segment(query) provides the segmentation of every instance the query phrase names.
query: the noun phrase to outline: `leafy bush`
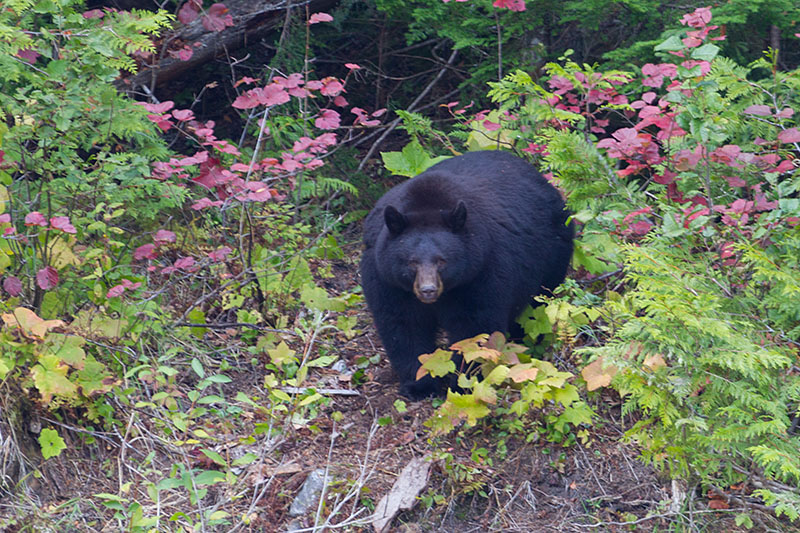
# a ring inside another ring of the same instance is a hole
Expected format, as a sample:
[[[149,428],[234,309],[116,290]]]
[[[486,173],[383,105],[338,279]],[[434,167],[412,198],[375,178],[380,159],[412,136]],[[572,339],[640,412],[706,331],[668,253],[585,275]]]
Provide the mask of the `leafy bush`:
[[[798,239],[800,174],[796,173],[800,139],[795,110],[800,110],[800,71],[784,73],[776,69],[773,54],[743,67],[721,56],[713,41],[710,9],[699,9],[681,19],[688,29],[655,47],[663,62],[643,65],[640,77],[620,72],[598,72],[595,67],[570,62],[548,65],[549,81],[542,87],[518,71],[493,86],[492,95],[499,104],[503,135],[513,147],[536,154],[568,193],[582,232],[575,258],[588,281],[623,264],[625,293],[609,293],[594,329],[605,329],[606,341],[577,351],[595,362],[587,378],[593,388],[611,381],[624,397],[626,412],[640,411],[642,418],[626,434],[642,446],[644,459],[677,477],[720,490],[754,477],[767,483],[747,488],[794,520],[800,513],[793,487],[800,483],[800,443],[792,422],[798,415],[800,384],[795,370],[798,353],[797,334],[800,329]]]

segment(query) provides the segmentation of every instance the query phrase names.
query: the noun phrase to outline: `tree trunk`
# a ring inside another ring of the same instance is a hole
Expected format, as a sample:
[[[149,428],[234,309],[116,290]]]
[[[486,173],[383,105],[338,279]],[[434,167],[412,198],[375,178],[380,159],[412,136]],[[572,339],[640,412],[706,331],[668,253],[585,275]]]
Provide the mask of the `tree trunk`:
[[[200,66],[221,56],[229,55],[277,29],[283,24],[287,14],[286,10],[304,9],[307,4],[311,13],[328,10],[336,4],[336,0],[309,0],[298,2],[274,0],[226,0],[225,4],[235,24],[221,31],[208,31],[203,27],[201,17],[165,36],[158,55],[153,64],[144,66],[138,73],[130,77],[120,79],[117,83],[119,89],[125,91],[135,91],[138,87],[145,86],[152,90],[182,75],[188,75]],[[180,49],[184,44],[188,44],[194,50],[191,58],[185,61],[170,56],[167,51]]]

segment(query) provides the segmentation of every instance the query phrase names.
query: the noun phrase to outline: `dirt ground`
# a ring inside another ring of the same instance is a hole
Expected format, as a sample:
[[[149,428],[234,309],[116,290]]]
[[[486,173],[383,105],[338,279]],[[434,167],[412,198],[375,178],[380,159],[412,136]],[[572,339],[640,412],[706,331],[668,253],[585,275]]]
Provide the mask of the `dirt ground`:
[[[77,417],[72,421],[33,409],[27,411],[18,404],[0,406],[17,409],[28,417],[17,428],[3,427],[7,441],[0,457],[9,465],[25,454],[14,488],[0,492],[0,532],[37,531],[79,532],[148,531],[133,527],[136,510],[131,502],[141,502],[143,515],[164,517],[152,531],[289,531],[374,531],[367,519],[380,498],[388,492],[405,466],[415,457],[431,457],[430,475],[415,507],[396,516],[386,532],[490,532],[746,531],[734,525],[735,508],[712,511],[704,494],[685,499],[676,510],[669,510],[674,494],[671,482],[640,462],[636,448],[622,441],[623,432],[634,421],[620,417],[620,401],[611,391],[590,398],[599,416],[583,443],[566,447],[540,438],[527,443],[519,437],[500,435],[490,423],[431,441],[424,423],[434,409],[431,401],[406,402],[406,412],[396,410],[397,384],[386,359],[367,368],[367,381],[354,389],[358,395],[330,394],[330,402],[313,420],[254,438],[253,425],[266,422],[251,410],[236,419],[206,418],[204,428],[215,441],[214,450],[232,460],[250,451],[260,459],[247,467],[230,469],[238,476],[229,483],[211,485],[201,499],[193,502],[178,491],[162,491],[163,500],[148,498],[148,483],[159,484],[166,476],[181,477],[181,465],[212,470],[215,466],[196,447],[162,437],[159,421],[133,406],[116,403],[120,412],[129,413],[129,424],[110,433],[86,428]],[[360,357],[381,353],[380,342],[365,308],[356,309],[359,333],[349,340],[339,335],[323,341],[352,369]],[[336,511],[325,528],[314,511],[293,519],[288,511],[308,475],[316,469],[325,469],[329,480],[322,517]],[[226,399],[243,392],[253,399],[264,398],[263,378],[243,366],[226,372],[234,380],[224,387]],[[55,425],[67,442],[67,449],[58,457],[42,462],[35,439],[38,426]],[[321,369],[310,376],[318,389],[351,390],[350,382],[335,370]],[[355,266],[351,263],[336,265],[328,290],[346,291],[358,284]],[[207,516],[214,511],[225,511],[228,517],[219,523],[183,520],[179,513],[189,511]],[[753,531],[788,531],[768,518],[765,523],[757,518]],[[99,493],[119,496],[119,505],[109,507]],[[15,455],[8,444],[13,440],[19,453]]]

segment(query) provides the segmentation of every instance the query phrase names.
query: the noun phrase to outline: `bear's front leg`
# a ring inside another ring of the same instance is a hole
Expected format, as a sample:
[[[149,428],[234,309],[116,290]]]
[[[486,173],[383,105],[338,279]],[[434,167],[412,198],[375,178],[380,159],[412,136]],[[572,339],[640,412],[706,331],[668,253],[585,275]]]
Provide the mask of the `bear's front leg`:
[[[418,301],[413,294],[385,285],[379,288],[380,296],[366,293],[378,332],[393,368],[401,383],[400,391],[403,395],[415,400],[441,393],[443,386],[442,381],[426,376],[417,381],[416,375],[420,365],[418,355],[434,352],[436,345],[437,322],[430,307]]]
[[[400,389],[401,394],[415,400],[439,394],[443,387],[442,382],[427,375],[418,380],[416,376],[420,366],[419,355],[435,352],[436,346],[436,337],[437,327],[435,317],[428,311],[412,296],[407,302],[399,303],[391,310],[386,310],[385,318],[375,320],[388,357],[401,382]]]

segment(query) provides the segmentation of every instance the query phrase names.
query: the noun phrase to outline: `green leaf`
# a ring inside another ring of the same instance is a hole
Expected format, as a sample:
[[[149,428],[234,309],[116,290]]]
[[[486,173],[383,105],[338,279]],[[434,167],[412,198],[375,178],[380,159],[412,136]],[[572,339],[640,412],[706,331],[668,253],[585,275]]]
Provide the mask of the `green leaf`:
[[[504,381],[508,375],[510,371],[509,367],[502,365],[498,365],[487,375],[484,381],[487,383],[494,385],[498,385]]]
[[[49,404],[55,394],[56,395],[68,398],[73,398],[77,396],[77,387],[65,377],[69,368],[58,357],[51,355],[46,355],[39,358],[39,363],[30,370],[35,384],[44,403]]]
[[[472,395],[477,399],[486,404],[495,404],[497,401],[497,392],[488,381],[478,381],[473,388]]]
[[[720,48],[713,44],[708,43],[692,50],[691,57],[692,59],[708,61],[712,61],[717,55],[720,49]]]
[[[225,480],[225,474],[221,472],[213,470],[208,471],[204,471],[195,476],[195,480],[194,480],[197,485],[211,485],[226,481]]]
[[[267,350],[268,355],[270,356],[271,360],[275,365],[280,366],[284,364],[296,361],[296,352],[288,347],[284,341],[282,341],[276,348]]]
[[[433,353],[420,355],[419,358],[422,364],[417,374],[418,379],[426,374],[425,370],[431,375],[435,377],[441,377],[456,371],[455,363],[451,359],[452,354],[449,350],[438,349]]]
[[[191,360],[191,367],[192,369],[198,377],[202,378],[206,375],[202,364],[196,357]]]
[[[57,431],[49,428],[43,428],[38,438],[38,439],[42,452],[43,458],[48,459],[51,457],[58,456],[66,447],[64,441],[60,436]]]
[[[466,418],[467,425],[474,426],[480,418],[487,416],[490,412],[489,408],[476,396],[472,394],[467,394],[463,395],[449,391],[444,405],[449,403],[454,410],[458,411],[459,415]]]
[[[95,394],[108,392],[120,381],[111,374],[103,363],[96,361],[94,357],[90,355],[86,358],[83,368],[74,374],[74,383],[80,387],[83,395],[89,397]]]
[[[227,465],[225,460],[219,453],[209,449],[202,448],[201,451],[204,455],[210,459],[216,464],[220,466],[226,467]]]
[[[321,368],[329,366],[335,362],[339,357],[335,355],[328,355],[326,356],[322,356],[313,360],[309,361],[307,364],[308,367],[317,367]]]
[[[204,312],[198,308],[194,308],[187,316],[189,322],[194,323],[206,323],[206,317]],[[190,327],[190,333],[199,339],[203,339],[208,328],[200,327]]]
[[[678,237],[687,234],[689,230],[685,228],[677,221],[675,216],[671,213],[666,213],[662,220],[662,230],[665,237],[670,238]]]
[[[48,63],[47,67],[47,71],[51,78],[55,79],[60,81],[64,76],[69,66],[69,62],[65,60],[53,60]]]
[[[417,140],[415,138],[403,148],[401,152],[380,152],[385,166],[392,174],[410,177],[413,177],[425,171],[426,169],[440,161],[448,159],[448,156],[440,156],[432,159]]]
[[[653,49],[656,51],[678,51],[683,50],[685,46],[681,39],[676,35],[674,35],[669,38],[658,45]]]
[[[84,338],[79,336],[56,333],[51,332],[47,336],[41,349],[41,353],[55,356],[75,368],[83,368],[84,362],[86,355],[82,347],[86,342]]]
[[[735,520],[736,526],[743,527],[747,529],[751,529],[754,524],[751,517],[745,513],[741,513],[736,515]]]
[[[260,458],[256,454],[248,452],[232,462],[232,466],[242,466],[246,465],[251,464]]]

